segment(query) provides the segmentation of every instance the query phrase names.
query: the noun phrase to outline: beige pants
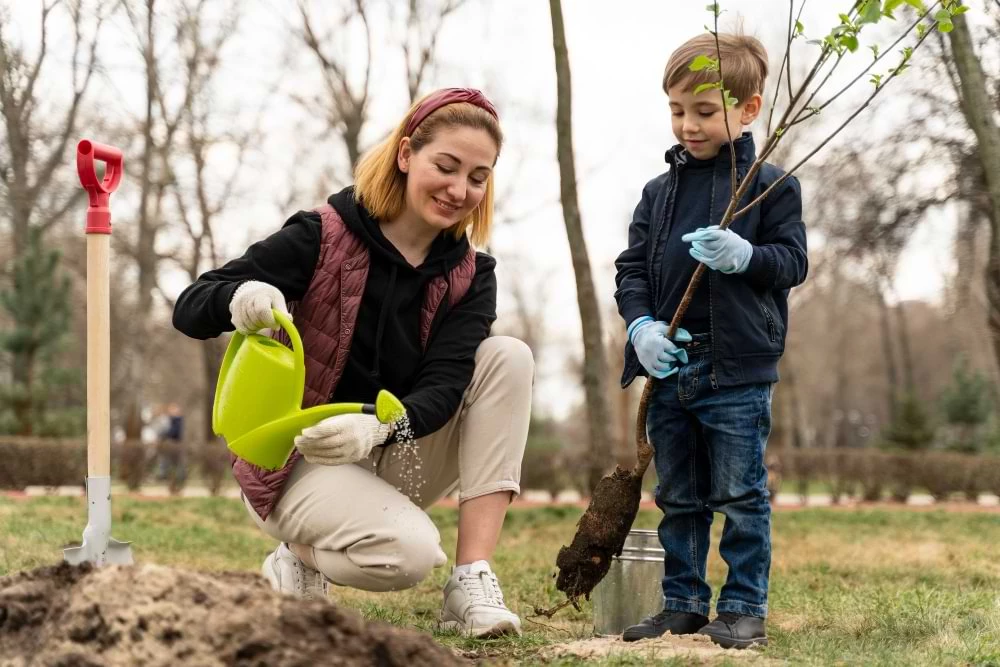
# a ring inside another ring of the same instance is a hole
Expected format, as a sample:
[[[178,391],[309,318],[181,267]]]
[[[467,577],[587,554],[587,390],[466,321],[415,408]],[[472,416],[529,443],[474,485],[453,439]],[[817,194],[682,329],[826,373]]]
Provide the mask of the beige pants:
[[[474,375],[455,416],[440,430],[416,441],[414,449],[397,445],[376,449],[369,458],[354,465],[328,466],[298,461],[273,512],[264,523],[248,504],[246,509],[265,533],[280,541],[310,545],[320,571],[335,584],[373,591],[401,590],[416,585],[435,567],[446,564],[438,530],[423,510],[458,487],[461,501],[501,491],[519,492],[520,469],[528,430],[534,365],[529,347],[515,338],[498,336],[488,338],[478,347]]]

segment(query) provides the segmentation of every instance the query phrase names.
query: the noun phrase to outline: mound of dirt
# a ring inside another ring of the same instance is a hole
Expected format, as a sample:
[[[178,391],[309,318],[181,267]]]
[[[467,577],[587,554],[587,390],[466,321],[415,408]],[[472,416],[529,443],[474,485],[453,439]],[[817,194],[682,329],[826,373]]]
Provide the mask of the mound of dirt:
[[[149,564],[98,569],[62,564],[0,578],[0,666],[13,667],[31,665],[84,667],[110,665],[266,666],[301,665],[444,667],[468,663],[423,633],[366,620],[327,601],[299,601],[275,594],[261,578],[247,573],[202,574]]]

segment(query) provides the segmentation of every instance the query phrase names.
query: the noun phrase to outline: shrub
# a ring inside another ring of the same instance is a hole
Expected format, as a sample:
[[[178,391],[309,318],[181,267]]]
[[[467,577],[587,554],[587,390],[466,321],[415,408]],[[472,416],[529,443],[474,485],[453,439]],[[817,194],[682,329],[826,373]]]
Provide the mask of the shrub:
[[[22,490],[26,487],[35,485],[52,486],[83,484],[87,474],[86,442],[78,439],[61,440],[26,437],[5,436],[0,438],[0,461],[4,461],[0,468],[0,488]]]
[[[896,417],[881,434],[886,446],[890,448],[911,451],[926,449],[934,439],[935,431],[926,408],[913,392],[907,392],[897,403]]]
[[[563,442],[555,435],[545,422],[533,420],[529,428],[529,433],[525,453],[522,461],[521,482],[522,489],[536,489],[549,491],[554,497],[561,490],[574,487],[573,474]]]
[[[905,502],[913,488],[926,488],[936,500],[943,500],[958,492],[970,500],[977,500],[979,493],[987,492],[1000,493],[1000,456],[963,454],[950,452],[908,452],[871,449],[817,449],[777,450],[768,454],[779,464],[784,481],[795,480],[801,484],[819,481],[830,483],[835,495],[859,488],[863,500],[873,501],[881,499],[883,491],[889,491],[894,501]]]
[[[224,440],[217,438],[209,442],[191,443],[189,452],[191,461],[197,464],[200,469],[207,487],[211,495],[215,496],[219,494],[223,483],[231,469],[230,456]]]

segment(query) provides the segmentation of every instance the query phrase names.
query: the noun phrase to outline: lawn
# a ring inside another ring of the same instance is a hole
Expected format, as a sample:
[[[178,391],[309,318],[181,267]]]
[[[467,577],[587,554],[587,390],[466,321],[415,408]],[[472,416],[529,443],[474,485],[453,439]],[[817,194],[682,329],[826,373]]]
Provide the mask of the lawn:
[[[774,516],[774,550],[769,627],[771,646],[764,651],[714,658],[712,664],[758,663],[872,665],[1000,665],[1000,513],[878,509],[874,510],[811,509],[778,511]],[[273,544],[255,529],[236,500],[225,499],[145,500],[118,497],[115,502],[114,536],[132,542],[137,558],[171,566],[204,570],[256,570]],[[553,584],[554,559],[559,547],[570,539],[581,510],[571,507],[513,508],[508,517],[503,540],[494,562],[510,606],[526,619],[535,605],[547,606],[561,599]],[[79,540],[86,517],[82,498],[0,499],[0,575],[56,562],[64,545]],[[592,629],[589,605],[581,613],[570,609],[543,625],[526,621],[524,638],[481,642],[438,633],[435,638],[489,664],[611,665],[690,664],[682,659],[656,661],[644,654],[616,654],[597,660],[551,656],[551,646],[589,637]],[[380,595],[334,588],[333,599],[371,618],[432,632],[446,571],[442,569],[411,591]],[[454,509],[436,508],[432,512],[447,549],[453,552],[457,515]],[[725,576],[725,566],[715,553],[709,563],[711,581],[716,591]],[[655,528],[657,513],[643,511],[636,527]],[[722,521],[716,521],[716,544]]]

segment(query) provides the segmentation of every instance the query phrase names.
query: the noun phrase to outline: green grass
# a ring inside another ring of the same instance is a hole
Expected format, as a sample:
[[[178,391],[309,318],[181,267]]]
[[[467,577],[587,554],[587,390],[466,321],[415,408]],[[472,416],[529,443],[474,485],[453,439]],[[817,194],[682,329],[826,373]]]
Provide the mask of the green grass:
[[[1000,665],[1000,513],[884,510],[850,511],[816,508],[774,514],[774,554],[771,578],[770,647],[755,658],[741,654],[711,663],[737,665],[764,659],[799,665]],[[226,499],[143,500],[121,497],[115,500],[114,536],[132,542],[137,558],[172,566],[206,570],[255,570],[274,545],[254,527],[237,501]],[[547,606],[561,600],[552,580],[554,558],[560,546],[571,539],[580,510],[569,506],[511,510],[494,564],[511,607],[526,619],[535,605]],[[78,541],[86,519],[83,499],[76,498],[0,499],[0,575],[56,562],[64,545]],[[490,641],[471,640],[436,632],[435,639],[491,664],[519,664],[628,666],[690,664],[683,659],[654,661],[642,652],[590,661],[571,657],[549,658],[542,652],[551,645],[590,637],[592,626],[589,605],[580,612],[570,609],[542,625],[525,621],[525,637]],[[441,603],[440,590],[448,573],[441,569],[412,590],[384,595],[335,588],[334,600],[370,618],[431,632]],[[457,512],[436,507],[431,513],[442,534],[446,550],[454,551]],[[726,567],[715,553],[709,563],[710,580],[716,591],[723,581]],[[658,520],[657,512],[641,512],[636,527],[654,528]],[[713,544],[717,544],[722,520],[715,522]]]

